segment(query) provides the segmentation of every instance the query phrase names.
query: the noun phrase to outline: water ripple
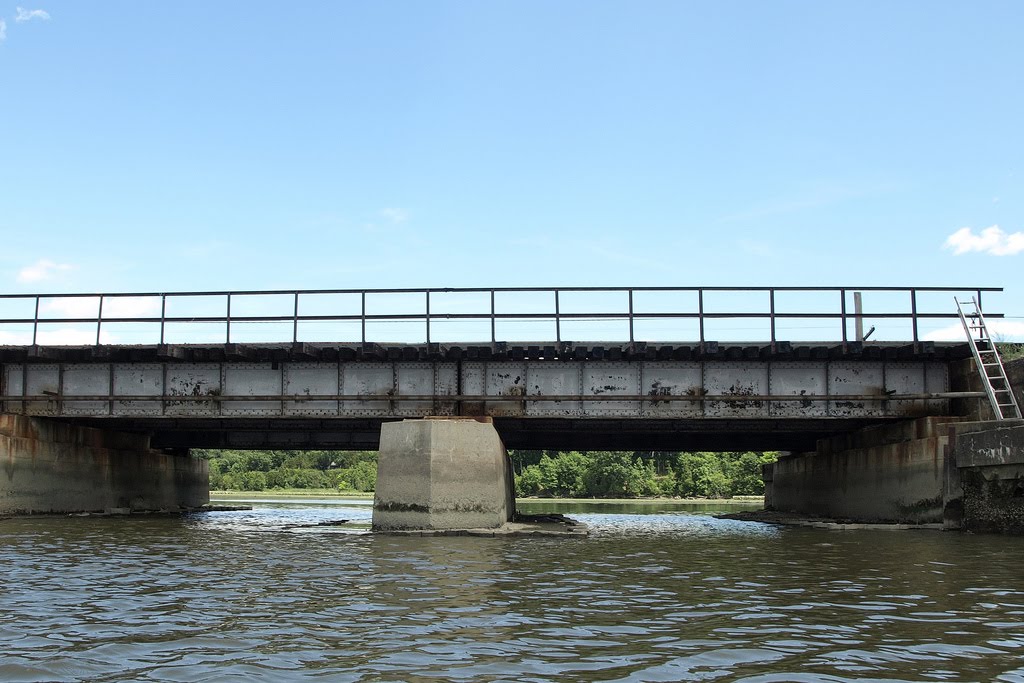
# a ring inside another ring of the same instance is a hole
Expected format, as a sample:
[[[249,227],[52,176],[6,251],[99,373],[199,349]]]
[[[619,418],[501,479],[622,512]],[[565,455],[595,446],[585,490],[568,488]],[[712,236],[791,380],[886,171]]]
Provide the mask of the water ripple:
[[[929,533],[886,534],[779,528],[688,514],[580,514],[595,532],[590,538],[402,538],[368,535],[370,508],[363,502],[347,505],[262,505],[251,511],[200,514],[184,518],[91,518],[7,520],[0,529],[0,643],[0,680],[7,681],[577,681],[884,681],[1024,681],[1024,579],[1018,570],[1024,551],[1020,539]],[[345,519],[349,526],[315,526]]]

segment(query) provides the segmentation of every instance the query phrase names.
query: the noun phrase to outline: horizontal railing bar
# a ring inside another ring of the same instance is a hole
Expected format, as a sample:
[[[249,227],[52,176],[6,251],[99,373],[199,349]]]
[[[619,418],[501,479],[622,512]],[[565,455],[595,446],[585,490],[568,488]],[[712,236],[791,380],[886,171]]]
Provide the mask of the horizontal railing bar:
[[[395,314],[302,315],[244,316],[227,316],[135,317],[122,317],[26,318],[0,318],[0,324],[26,324],[36,322],[43,324],[73,324],[94,323],[100,320],[105,323],[223,323],[229,320],[233,323],[308,322],[380,321],[465,320],[553,320],[557,319],[626,321],[630,319],[628,313],[610,313],[532,313],[433,313],[429,315],[413,313]],[[838,319],[854,317],[849,314],[835,313],[796,313],[706,312],[702,314],[695,312],[670,313],[662,312],[634,313],[632,320],[695,319],[766,319],[774,317],[780,319]],[[958,319],[958,313],[864,313],[859,317],[875,319]],[[985,314],[987,318],[1004,318],[1004,313]]]
[[[1002,292],[1003,287],[954,287],[950,286],[906,287],[872,286],[868,287],[760,286],[713,286],[699,287],[645,286],[639,287],[616,286],[612,287],[517,287],[421,288],[402,288],[279,290],[221,290],[199,291],[135,292],[47,293],[0,294],[0,299],[119,298],[227,296],[289,295],[302,294],[318,295],[333,294],[392,294],[451,293],[570,292],[732,292],[832,292],[855,291],[896,292]]]
[[[185,396],[67,395],[0,395],[0,402],[85,402],[90,401],[175,402],[256,402],[279,401],[305,402],[314,401],[370,401],[505,402],[525,401],[532,402],[619,402],[640,401],[656,403],[667,402],[704,402],[709,401],[732,402],[789,402],[934,400],[984,398],[986,394],[980,391],[900,394],[814,395],[705,395],[701,396],[679,395],[613,395],[609,394],[587,395],[484,395],[474,394],[444,395],[338,394],[316,395],[299,394],[227,396],[223,395]]]

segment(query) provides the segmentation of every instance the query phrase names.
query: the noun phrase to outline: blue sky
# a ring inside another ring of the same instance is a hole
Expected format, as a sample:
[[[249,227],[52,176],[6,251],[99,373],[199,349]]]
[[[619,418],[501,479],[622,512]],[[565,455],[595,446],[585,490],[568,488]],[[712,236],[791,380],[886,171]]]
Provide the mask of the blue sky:
[[[1024,135],[1023,2],[307,2],[0,2],[0,292],[560,285],[934,285],[1006,287],[989,305],[1011,316],[1000,333],[1024,340]]]

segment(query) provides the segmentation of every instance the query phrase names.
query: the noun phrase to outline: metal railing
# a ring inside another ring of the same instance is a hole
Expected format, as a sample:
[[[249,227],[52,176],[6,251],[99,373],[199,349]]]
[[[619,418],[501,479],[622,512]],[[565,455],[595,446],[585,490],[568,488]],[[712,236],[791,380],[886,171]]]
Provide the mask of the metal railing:
[[[921,311],[919,305],[922,293],[968,294],[976,297],[980,307],[983,292],[1000,292],[1003,288],[989,287],[547,287],[502,288],[354,289],[172,292],[138,292],[46,294],[0,294],[0,304],[28,303],[33,314],[0,318],[0,344],[14,345],[10,327],[31,326],[31,335],[23,340],[33,346],[39,345],[40,327],[58,325],[95,325],[94,343],[101,346],[103,327],[123,323],[147,323],[159,327],[159,336],[149,343],[165,343],[169,325],[197,323],[223,325],[223,343],[232,343],[232,326],[259,323],[291,324],[291,339],[281,338],[277,342],[307,342],[299,332],[303,323],[326,322],[358,324],[357,342],[387,341],[367,334],[367,324],[404,322],[422,325],[422,336],[416,342],[432,343],[432,332],[439,321],[472,321],[489,323],[491,341],[528,341],[524,339],[499,339],[498,324],[505,322],[553,322],[555,342],[562,342],[565,325],[577,321],[624,323],[627,333],[622,341],[634,342],[638,321],[674,320],[696,321],[696,342],[706,342],[706,324],[713,320],[761,320],[768,343],[777,342],[779,322],[794,319],[829,321],[836,326],[827,340],[850,341],[849,323],[864,319],[909,321],[911,330],[909,341],[919,342],[921,322],[940,320],[958,321],[958,314],[952,305],[949,311]],[[833,311],[782,311],[777,304],[780,296],[808,292],[833,298]],[[581,293],[624,297],[626,302],[615,310],[581,311],[565,310],[565,297]],[[851,311],[848,295],[870,292],[906,297],[897,310]],[[261,297],[291,297],[290,311],[276,314],[233,314],[232,307],[242,301],[249,303]],[[303,313],[303,303],[322,296],[346,296],[358,302],[355,310],[347,313]],[[169,313],[169,305],[200,297],[222,299],[223,314],[182,315]],[[498,307],[498,295],[526,296],[549,295],[550,310],[521,312]],[[420,300],[423,308],[413,312],[369,312],[367,298],[391,297]],[[466,312],[439,311],[435,303],[444,295],[479,295],[485,302],[483,309]],[[765,310],[724,310],[706,305],[709,294],[741,293]],[[652,310],[637,303],[637,297],[655,294],[688,298],[694,304],[674,311]],[[144,301],[146,315],[111,314],[117,302],[129,299]],[[96,302],[95,314],[47,315],[52,311],[83,309],[74,303],[91,300]],[[989,318],[1002,318],[1002,314],[986,312]]]

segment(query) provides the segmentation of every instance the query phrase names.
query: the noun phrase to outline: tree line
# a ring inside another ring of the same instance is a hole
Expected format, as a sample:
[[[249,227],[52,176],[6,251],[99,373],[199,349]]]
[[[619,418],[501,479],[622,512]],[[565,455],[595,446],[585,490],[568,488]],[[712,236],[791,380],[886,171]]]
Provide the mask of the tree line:
[[[557,451],[511,450],[509,454],[513,467],[517,495],[547,497],[613,497],[620,498],[669,496],[719,498],[740,495],[759,495],[765,492],[761,476],[762,465],[776,460],[778,452],[745,452]],[[195,450],[194,454],[209,460],[210,489],[249,491],[292,489],[328,489],[353,492],[371,492],[375,489],[377,452],[373,451],[273,451]]]
[[[591,497],[641,497],[664,496],[721,498],[739,495],[760,495],[765,492],[761,476],[762,466],[777,459],[778,452],[672,452],[626,451],[582,452],[520,451],[511,453],[516,477],[516,493],[521,496]]]
[[[193,449],[193,454],[209,460],[210,488],[216,490],[260,491],[271,489],[332,489],[340,491],[371,492],[375,489],[377,470],[377,451],[288,451],[268,450],[250,451]]]

